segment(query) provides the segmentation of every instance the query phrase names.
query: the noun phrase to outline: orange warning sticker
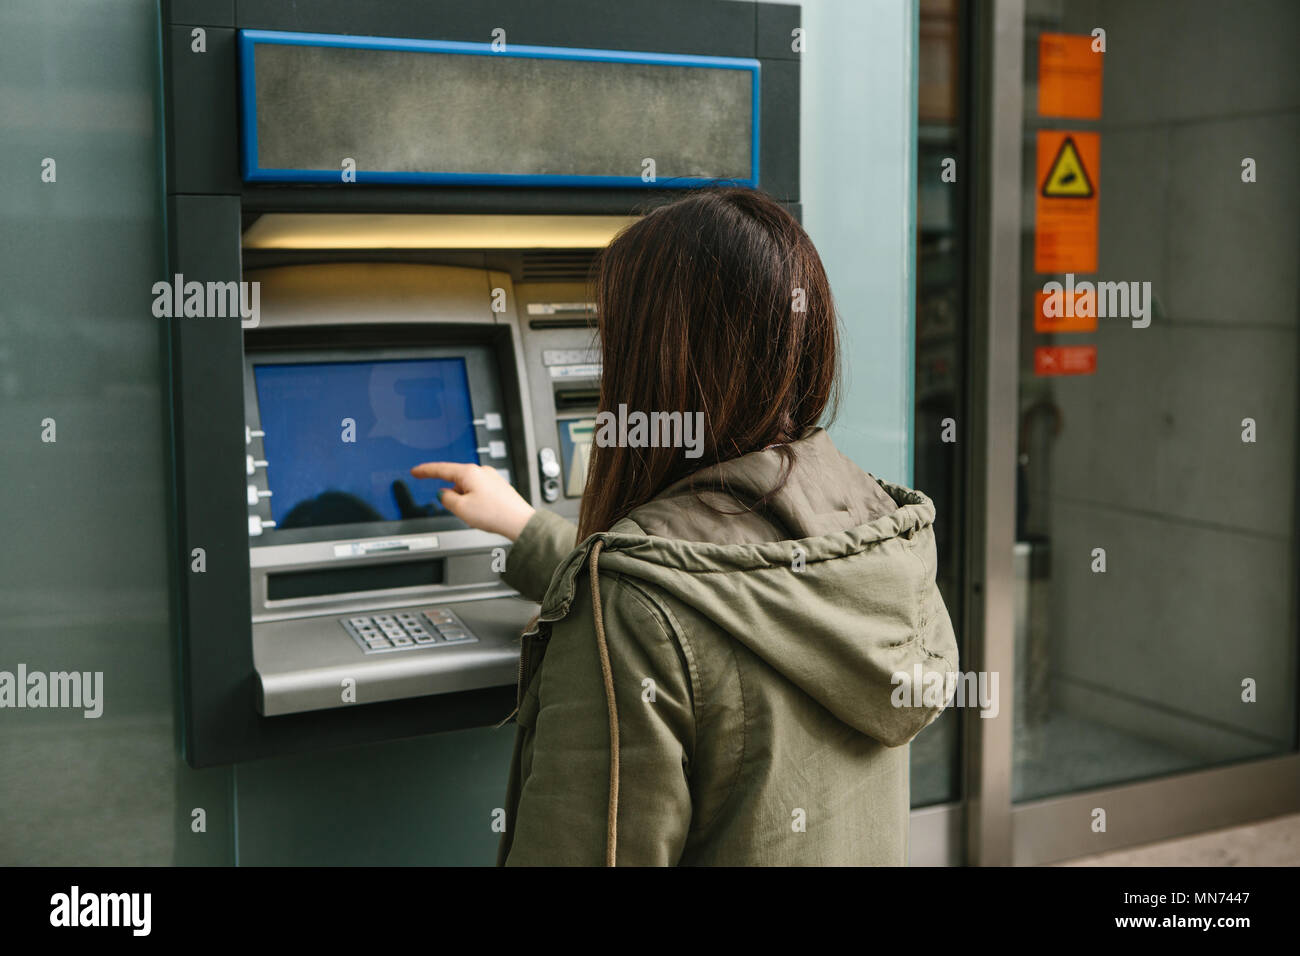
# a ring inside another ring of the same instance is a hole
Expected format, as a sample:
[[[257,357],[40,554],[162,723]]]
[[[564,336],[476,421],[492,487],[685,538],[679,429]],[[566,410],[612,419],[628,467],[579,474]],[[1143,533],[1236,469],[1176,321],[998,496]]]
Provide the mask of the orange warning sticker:
[[[1046,179],[1042,182],[1042,195],[1049,198],[1093,198],[1094,190],[1072,137],[1067,136],[1063,141],[1055,157],[1050,164]]]
[[[1072,290],[1049,293],[1040,291],[1035,293],[1034,327],[1036,332],[1051,333],[1096,332],[1098,327],[1095,290],[1082,292]]]
[[[1040,273],[1091,273],[1097,270],[1100,135],[1094,132],[1039,130],[1037,136],[1034,269]]]
[[[1044,33],[1039,36],[1038,85],[1038,111],[1040,116],[1100,119],[1102,111],[1102,52],[1093,50],[1094,38],[1090,35]]]
[[[1034,375],[1040,377],[1072,375],[1088,375],[1095,374],[1097,366],[1097,348],[1094,344],[1086,346],[1060,346],[1038,347],[1034,349]]]

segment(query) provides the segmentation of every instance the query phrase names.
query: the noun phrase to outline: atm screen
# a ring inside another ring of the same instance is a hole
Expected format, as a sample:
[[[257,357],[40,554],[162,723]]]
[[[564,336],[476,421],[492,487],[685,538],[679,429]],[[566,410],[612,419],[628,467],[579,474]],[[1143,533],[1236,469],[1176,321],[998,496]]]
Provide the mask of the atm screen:
[[[436,501],[436,492],[447,483],[411,478],[409,469],[420,462],[437,460],[477,463],[476,434],[464,357],[309,363],[252,363],[259,411],[272,518],[280,529],[421,518],[448,514]]]

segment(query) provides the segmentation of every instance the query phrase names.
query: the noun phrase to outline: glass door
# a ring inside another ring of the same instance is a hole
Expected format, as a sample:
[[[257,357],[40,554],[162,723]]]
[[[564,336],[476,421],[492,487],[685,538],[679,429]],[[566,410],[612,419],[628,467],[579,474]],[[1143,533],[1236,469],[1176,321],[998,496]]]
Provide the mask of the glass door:
[[[1300,179],[1290,173],[1300,141],[1300,83],[1293,63],[1300,8],[1289,0],[1230,4],[1105,0],[1014,0],[997,5],[986,31],[1000,44],[984,109],[1017,111],[985,125],[1006,156],[1018,150],[1019,177],[991,197],[986,221],[992,230],[1018,219],[1018,247],[987,261],[987,332],[1013,346],[1014,355],[990,356],[990,417],[1014,433],[1014,459],[984,468],[1009,479],[1014,525],[1010,558],[993,557],[1005,574],[989,573],[984,621],[1010,623],[1010,628],[985,627],[986,661],[1011,671],[1012,724],[979,729],[983,792],[980,857],[986,862],[1043,862],[1285,811],[1297,801],[1297,443],[1300,222]],[[1009,789],[1000,792],[991,774],[1009,771]]]

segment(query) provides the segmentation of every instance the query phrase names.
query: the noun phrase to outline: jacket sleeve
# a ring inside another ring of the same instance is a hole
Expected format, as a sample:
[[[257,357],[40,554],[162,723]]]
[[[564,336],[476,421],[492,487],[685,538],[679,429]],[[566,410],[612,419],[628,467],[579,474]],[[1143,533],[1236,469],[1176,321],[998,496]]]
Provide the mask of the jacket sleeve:
[[[525,526],[508,555],[503,580],[529,600],[540,603],[559,564],[575,547],[577,530],[575,525],[550,511],[538,508]]]
[[[673,865],[679,860],[690,826],[692,812],[687,770],[694,743],[693,701],[687,667],[662,613],[628,580],[612,573],[601,575],[602,611],[617,705],[620,762],[616,858],[619,865]],[[531,759],[526,766],[506,865],[603,865],[605,861],[610,767],[609,720],[591,606],[590,577],[581,576],[571,613],[554,626],[544,661],[530,689],[538,695]]]

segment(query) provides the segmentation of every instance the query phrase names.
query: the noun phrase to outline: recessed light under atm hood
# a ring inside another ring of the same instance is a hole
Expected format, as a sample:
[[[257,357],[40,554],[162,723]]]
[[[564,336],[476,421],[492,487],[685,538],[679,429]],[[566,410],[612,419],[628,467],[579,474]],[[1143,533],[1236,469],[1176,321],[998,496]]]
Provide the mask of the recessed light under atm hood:
[[[550,249],[576,248],[591,249],[604,247],[622,229],[636,220],[632,217],[614,216],[548,215],[373,214],[351,213],[265,213],[244,231],[242,244],[245,249]]]

